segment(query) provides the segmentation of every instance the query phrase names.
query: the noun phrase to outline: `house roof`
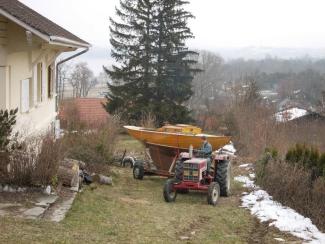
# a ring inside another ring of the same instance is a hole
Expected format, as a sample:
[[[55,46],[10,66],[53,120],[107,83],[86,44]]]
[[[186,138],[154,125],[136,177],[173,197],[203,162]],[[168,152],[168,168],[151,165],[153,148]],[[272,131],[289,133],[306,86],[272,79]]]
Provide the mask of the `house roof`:
[[[90,47],[89,43],[81,39],[75,35],[56,24],[47,18],[41,15],[32,9],[17,0],[0,0],[0,13],[4,16],[29,30],[36,35],[47,41],[51,44],[61,44],[70,45],[76,47]]]
[[[70,109],[76,109],[77,115],[77,119],[81,122],[90,126],[96,126],[101,125],[106,123],[109,115],[104,108],[103,105],[107,100],[102,98],[76,98],[78,99],[68,100],[61,105],[59,116],[61,121],[68,121],[71,114],[73,115]]]

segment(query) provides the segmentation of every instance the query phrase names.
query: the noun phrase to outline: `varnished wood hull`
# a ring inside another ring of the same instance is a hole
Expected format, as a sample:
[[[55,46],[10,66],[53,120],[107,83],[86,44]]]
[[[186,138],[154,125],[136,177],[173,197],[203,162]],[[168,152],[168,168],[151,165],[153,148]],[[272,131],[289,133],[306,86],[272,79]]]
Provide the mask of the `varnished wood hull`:
[[[127,130],[130,135],[136,139],[144,143],[148,143],[153,144],[176,148],[187,149],[192,145],[194,149],[199,149],[202,145],[202,140],[201,138],[202,134],[193,135],[193,134],[172,133],[166,132],[160,132],[153,130],[149,130],[144,128],[132,126],[124,126]],[[207,138],[208,142],[212,145],[213,150],[216,150],[225,145],[229,143],[231,138],[226,136],[217,136],[204,134]]]

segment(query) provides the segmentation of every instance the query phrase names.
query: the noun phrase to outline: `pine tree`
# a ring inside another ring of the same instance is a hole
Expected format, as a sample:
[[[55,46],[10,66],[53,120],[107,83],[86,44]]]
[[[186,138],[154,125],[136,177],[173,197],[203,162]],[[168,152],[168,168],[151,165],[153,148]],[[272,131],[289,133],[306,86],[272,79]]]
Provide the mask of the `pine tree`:
[[[177,0],[120,0],[120,8],[115,10],[120,22],[110,19],[111,24],[110,29],[111,33],[112,57],[117,61],[118,65],[114,65],[111,70],[106,70],[114,84],[108,84],[109,91],[107,95],[108,102],[106,108],[108,112],[120,112],[123,119],[137,121],[145,111],[154,114],[160,124],[165,121],[174,122],[186,122],[189,118],[189,110],[182,104],[192,96],[191,84],[195,70],[190,67],[195,61],[189,56],[197,54],[188,50],[185,45],[185,41],[193,36],[187,25],[188,19],[194,17],[183,8],[188,2]]]
[[[153,72],[151,50],[153,22],[152,14],[153,10],[153,5],[151,0],[120,0],[120,9],[116,8],[116,15],[120,18],[120,22],[115,21],[110,17],[110,29],[111,37],[110,42],[113,48],[111,52],[112,57],[119,63],[113,66],[111,70],[106,69],[106,71],[113,81],[113,84],[108,84],[109,91],[107,95],[108,101],[106,108],[109,112],[119,112],[123,119],[134,120],[138,120],[146,107],[150,98],[150,84],[152,81]]]
[[[195,56],[199,55],[195,52],[189,51],[185,43],[186,40],[194,37],[188,25],[188,20],[195,17],[183,8],[190,2],[179,0],[158,0],[157,26],[156,27],[157,37],[155,47],[157,58],[157,71],[156,86],[157,94],[155,106],[156,115],[159,122],[166,120],[170,122],[176,122],[181,123],[190,121],[189,110],[183,105],[192,95],[192,84],[193,76],[198,70],[192,68],[196,61]]]

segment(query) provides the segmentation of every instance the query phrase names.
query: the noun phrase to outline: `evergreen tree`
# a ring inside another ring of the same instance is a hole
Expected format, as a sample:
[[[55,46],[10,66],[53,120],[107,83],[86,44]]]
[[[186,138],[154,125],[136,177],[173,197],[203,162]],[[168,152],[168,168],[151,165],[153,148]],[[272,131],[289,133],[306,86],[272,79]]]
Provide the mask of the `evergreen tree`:
[[[108,101],[106,108],[109,112],[120,112],[123,119],[134,120],[138,120],[150,100],[150,83],[152,82],[153,70],[151,66],[152,61],[151,52],[153,16],[152,18],[153,5],[151,0],[120,0],[120,9],[116,8],[116,13],[120,21],[118,22],[110,18],[110,29],[111,37],[110,42],[113,48],[111,52],[112,57],[117,61],[118,65],[113,65],[111,70],[106,69],[106,71],[113,81],[113,84],[108,84],[109,91],[107,95]]]
[[[130,121],[139,119],[144,112],[151,112],[156,116],[159,123],[164,121],[177,122],[186,122],[189,118],[189,110],[182,104],[192,96],[191,83],[195,70],[190,67],[195,61],[189,56],[197,54],[189,51],[185,45],[185,41],[193,36],[187,25],[188,19],[194,17],[183,8],[188,2],[177,0],[120,0],[120,8],[115,9],[120,21],[110,20],[111,24],[110,29],[111,33],[112,57],[117,61],[118,65],[114,65],[111,70],[106,70],[114,83],[108,85],[109,91],[107,95],[108,102],[106,108],[108,112],[120,112],[122,118]]]
[[[193,74],[199,70],[192,68],[197,62],[195,58],[198,54],[187,49],[185,42],[186,40],[194,37],[188,25],[188,20],[195,17],[184,8],[189,2],[181,0],[158,0],[157,22],[156,31],[157,38],[155,41],[155,47],[157,58],[157,67],[156,90],[157,94],[155,104],[155,113],[159,122],[165,121],[182,123],[190,120],[189,111],[183,104],[193,95],[192,86]]]

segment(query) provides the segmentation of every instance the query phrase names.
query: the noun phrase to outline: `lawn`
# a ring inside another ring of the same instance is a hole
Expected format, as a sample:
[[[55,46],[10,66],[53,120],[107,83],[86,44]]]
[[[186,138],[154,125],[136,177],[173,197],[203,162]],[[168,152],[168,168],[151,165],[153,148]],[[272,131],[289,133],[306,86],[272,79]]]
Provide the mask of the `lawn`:
[[[184,195],[179,195],[175,203],[165,203],[162,194],[162,189],[165,179],[158,177],[147,177],[142,181],[133,180],[130,168],[113,167],[114,186],[98,186],[86,187],[84,191],[78,195],[71,210],[64,221],[60,223],[54,223],[41,220],[33,221],[10,218],[0,218],[0,227],[1,231],[0,238],[0,243],[141,243],[248,243],[276,243],[273,237],[280,237],[289,240],[296,240],[291,237],[278,232],[274,229],[267,228],[267,225],[260,224],[252,217],[248,211],[239,207],[239,197],[242,191],[241,186],[235,183],[233,196],[226,198],[221,198],[219,204],[215,207],[207,205],[206,195],[202,193],[192,193]],[[118,146],[132,145],[132,148],[140,146],[127,137],[123,137]],[[180,239],[188,237],[186,241]]]

